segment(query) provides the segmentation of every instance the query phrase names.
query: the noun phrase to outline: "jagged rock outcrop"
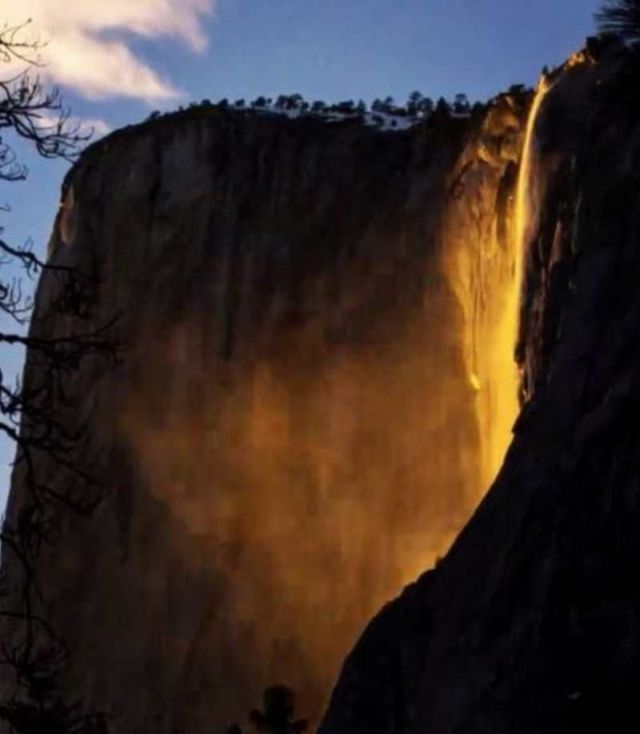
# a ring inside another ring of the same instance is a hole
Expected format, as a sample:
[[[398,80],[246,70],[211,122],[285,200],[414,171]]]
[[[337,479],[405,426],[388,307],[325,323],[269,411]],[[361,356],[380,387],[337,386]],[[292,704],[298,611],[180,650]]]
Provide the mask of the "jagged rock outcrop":
[[[442,563],[415,583],[373,620],[346,662],[320,733],[325,734],[532,734],[636,729],[640,718],[635,697],[640,677],[640,626],[637,572],[640,565],[638,534],[639,440],[634,417],[640,397],[638,341],[640,310],[637,283],[640,273],[640,200],[640,130],[637,95],[638,59],[612,51],[596,62],[587,55],[579,56],[548,80],[549,89],[536,122],[536,180],[532,182],[535,210],[528,230],[519,350],[525,404],[503,469],[488,496]]]
[[[35,563],[46,606],[42,610],[70,651],[63,684],[69,696],[108,714],[113,732],[209,732],[243,716],[264,685],[283,679],[299,689],[301,712],[318,717],[344,654],[368,617],[443,552],[481,494],[478,393],[465,352],[470,341],[477,343],[477,307],[462,308],[461,293],[486,291],[467,265],[486,255],[479,240],[506,227],[503,182],[511,179],[522,130],[522,105],[503,97],[484,118],[435,120],[406,132],[387,134],[351,122],[335,123],[208,109],[189,111],[115,133],[86,152],[65,183],[61,210],[51,242],[51,263],[79,268],[90,285],[85,322],[80,325],[58,315],[56,275],[45,274],[38,291],[33,335],[62,336],[108,325],[120,359],[115,370],[94,356],[69,377],[57,419],[82,436],[76,455],[86,476],[97,480],[103,498],[89,517],[76,517],[53,504],[55,543],[42,549]],[[462,247],[446,208],[466,209],[477,236],[475,255],[450,272],[444,255]],[[16,471],[6,521],[15,528],[29,496],[25,475]],[[53,487],[66,492],[69,476],[42,455],[37,466]],[[9,551],[3,555],[11,599],[19,606],[21,574]],[[508,275],[511,258],[504,235],[492,240],[491,258]],[[25,378],[29,387],[47,378],[30,357]],[[461,189],[460,171],[470,166],[475,174]],[[5,639],[19,634],[4,627]]]

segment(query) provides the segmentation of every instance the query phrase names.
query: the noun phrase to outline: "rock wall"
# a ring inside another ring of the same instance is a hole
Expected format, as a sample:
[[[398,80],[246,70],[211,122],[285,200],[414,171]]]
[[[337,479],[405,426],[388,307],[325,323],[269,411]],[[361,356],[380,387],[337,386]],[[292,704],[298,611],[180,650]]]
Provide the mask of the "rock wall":
[[[61,209],[51,241],[51,263],[79,268],[92,285],[83,323],[59,316],[56,274],[46,273],[39,287],[33,335],[60,337],[113,323],[109,332],[121,358],[115,370],[92,356],[67,379],[65,403],[56,409],[60,422],[82,435],[76,454],[86,477],[98,479],[101,501],[89,517],[76,517],[51,504],[57,538],[35,558],[47,618],[70,650],[64,688],[92,710],[107,711],[114,733],[208,732],[243,718],[263,686],[284,679],[300,690],[300,711],[317,718],[341,661],[366,619],[447,549],[487,486],[487,407],[496,388],[491,372],[495,325],[512,278],[513,254],[509,246],[510,200],[526,102],[503,98],[473,119],[437,119],[406,132],[384,134],[352,122],[333,124],[211,109],[184,112],[116,133],[87,151],[65,182]],[[6,526],[15,528],[30,498],[23,470],[14,475]],[[36,467],[52,486],[66,492],[71,478],[43,454]],[[5,550],[10,597],[19,605],[20,571]],[[47,379],[31,354],[24,379],[33,387]]]

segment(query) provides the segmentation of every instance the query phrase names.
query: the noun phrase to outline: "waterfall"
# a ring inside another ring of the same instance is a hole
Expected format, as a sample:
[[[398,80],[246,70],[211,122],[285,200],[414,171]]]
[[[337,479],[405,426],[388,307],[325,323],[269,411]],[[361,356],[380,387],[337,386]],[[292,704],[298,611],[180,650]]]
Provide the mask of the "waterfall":
[[[541,193],[536,161],[536,127],[544,100],[551,87],[545,76],[538,86],[529,112],[521,151],[504,153],[502,146],[504,134],[495,132],[506,124],[503,119],[510,112],[497,106],[485,122],[485,128],[469,144],[458,166],[464,173],[462,193],[450,203],[446,218],[443,246],[445,274],[456,295],[462,314],[462,344],[468,382],[474,393],[479,446],[478,475],[470,484],[469,504],[475,504],[490,487],[502,465],[512,434],[512,428],[519,409],[518,398],[520,377],[514,354],[519,325],[520,300],[523,283],[525,253],[532,223],[535,219]],[[510,186],[512,204],[499,211],[496,205],[496,192],[506,185]],[[516,182],[509,183],[508,170],[518,157],[521,162]]]
[[[530,230],[532,223],[536,220],[540,205],[540,187],[532,185],[539,180],[536,162],[536,134],[537,124],[544,100],[553,86],[544,74],[539,81],[529,115],[526,131],[517,186],[514,216],[515,275],[514,280],[514,295],[516,302],[513,312],[515,320],[513,334],[517,334],[518,320],[518,305],[523,284],[525,255],[530,237]]]

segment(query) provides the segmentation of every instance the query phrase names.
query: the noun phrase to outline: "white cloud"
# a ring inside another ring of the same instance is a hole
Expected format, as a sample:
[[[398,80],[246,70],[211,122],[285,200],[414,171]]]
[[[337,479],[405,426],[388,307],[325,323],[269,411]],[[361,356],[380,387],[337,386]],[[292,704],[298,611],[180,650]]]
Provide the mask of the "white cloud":
[[[106,135],[112,131],[112,126],[104,120],[100,118],[83,118],[71,116],[67,118],[64,123],[66,129],[73,133],[83,137],[90,136],[90,142]],[[60,121],[60,117],[47,112],[38,114],[37,126],[44,131],[57,127]]]
[[[178,91],[171,83],[132,51],[126,40],[131,34],[148,39],[172,38],[187,45],[196,52],[201,51],[207,46],[203,22],[212,11],[216,0],[18,0],[0,0],[0,21],[19,23],[32,18],[29,34],[48,44],[41,50],[42,61],[46,64],[44,72],[56,83],[69,87],[91,98],[123,96],[148,100],[167,99],[178,95]]]
[[[78,150],[81,150],[112,132],[113,128],[108,122],[101,118],[89,118],[74,116],[70,116],[63,119],[64,126],[63,130],[70,136],[78,136]],[[40,113],[36,122],[37,127],[42,135],[51,134],[56,132],[61,121],[60,117],[49,112],[44,113]]]
[[[86,132],[91,134],[91,140],[97,140],[98,138],[103,137],[112,131],[112,126],[103,119],[95,118],[90,118],[88,119],[83,119],[79,121],[80,128],[82,133]]]

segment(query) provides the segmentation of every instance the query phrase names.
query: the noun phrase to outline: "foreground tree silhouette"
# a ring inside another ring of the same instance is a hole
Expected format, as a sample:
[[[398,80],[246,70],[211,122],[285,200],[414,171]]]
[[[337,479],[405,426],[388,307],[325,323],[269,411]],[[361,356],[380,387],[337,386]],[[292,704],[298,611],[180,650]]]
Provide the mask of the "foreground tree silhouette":
[[[26,388],[7,376],[6,364],[0,364],[0,432],[17,446],[15,464],[26,492],[18,510],[2,525],[2,568],[0,612],[6,637],[0,641],[0,669],[4,694],[0,707],[0,719],[16,734],[105,734],[105,717],[84,712],[81,704],[66,702],[56,683],[69,657],[64,642],[50,625],[34,562],[42,546],[53,542],[56,519],[63,512],[89,514],[100,500],[96,483],[82,473],[75,461],[79,437],[56,419],[55,407],[64,401],[67,383],[87,355],[114,353],[104,331],[89,333],[79,329],[59,338],[24,332],[32,314],[32,301],[23,291],[15,272],[22,268],[27,277],[47,275],[55,292],[55,309],[73,324],[83,324],[89,315],[93,282],[84,274],[72,268],[42,262],[28,246],[9,244],[0,227],[0,346],[24,349],[39,375]],[[7,74],[0,84],[0,182],[9,183],[26,179],[28,172],[11,145],[11,137],[25,141],[42,157],[73,160],[88,137],[71,123],[57,90],[44,88],[37,75],[39,43],[28,40],[26,26],[0,26],[0,61],[22,70]],[[43,455],[61,478],[54,484],[40,466]],[[8,593],[7,568],[12,568],[12,593]]]
[[[600,10],[596,12],[595,19],[599,32],[604,35],[611,35],[628,44],[637,45],[640,41],[640,0],[606,0]]]
[[[287,686],[281,685],[275,685],[266,689],[263,693],[263,711],[252,709],[249,718],[255,732],[259,734],[302,734],[308,729],[308,721],[303,719],[295,720],[295,692]],[[243,734],[242,730],[238,725],[233,725],[228,729],[227,734]]]

